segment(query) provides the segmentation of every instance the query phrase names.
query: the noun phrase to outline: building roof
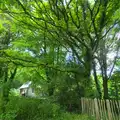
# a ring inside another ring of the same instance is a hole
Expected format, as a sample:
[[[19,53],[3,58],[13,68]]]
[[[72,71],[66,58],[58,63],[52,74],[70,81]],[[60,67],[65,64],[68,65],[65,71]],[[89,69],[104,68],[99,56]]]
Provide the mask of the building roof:
[[[25,83],[18,89],[28,88],[31,84],[33,82],[29,81]]]

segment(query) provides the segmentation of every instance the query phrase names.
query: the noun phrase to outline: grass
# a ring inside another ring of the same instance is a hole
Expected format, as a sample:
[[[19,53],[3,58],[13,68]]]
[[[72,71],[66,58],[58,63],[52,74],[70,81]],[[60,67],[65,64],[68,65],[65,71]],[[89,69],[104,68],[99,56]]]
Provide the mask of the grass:
[[[62,117],[61,117],[58,119],[58,118],[54,120],[95,120],[94,118],[91,118],[87,115],[75,114],[71,113],[73,114],[69,113],[64,113],[63,112]]]

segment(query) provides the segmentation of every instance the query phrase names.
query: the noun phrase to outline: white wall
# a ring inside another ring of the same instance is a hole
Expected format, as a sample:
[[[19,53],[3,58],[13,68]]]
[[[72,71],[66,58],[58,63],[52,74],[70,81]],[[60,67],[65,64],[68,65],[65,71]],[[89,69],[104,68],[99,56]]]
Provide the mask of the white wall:
[[[36,96],[34,92],[30,86],[27,91],[26,95],[30,97],[35,97]]]

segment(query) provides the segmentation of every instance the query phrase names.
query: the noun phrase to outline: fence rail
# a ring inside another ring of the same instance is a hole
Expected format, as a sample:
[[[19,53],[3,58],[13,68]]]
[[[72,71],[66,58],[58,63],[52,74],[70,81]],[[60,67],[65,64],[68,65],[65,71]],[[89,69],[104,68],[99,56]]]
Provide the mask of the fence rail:
[[[81,98],[82,113],[85,114],[87,114],[92,117],[92,116],[96,118],[96,120],[120,120],[120,100],[102,100],[98,99],[94,98],[96,99]]]

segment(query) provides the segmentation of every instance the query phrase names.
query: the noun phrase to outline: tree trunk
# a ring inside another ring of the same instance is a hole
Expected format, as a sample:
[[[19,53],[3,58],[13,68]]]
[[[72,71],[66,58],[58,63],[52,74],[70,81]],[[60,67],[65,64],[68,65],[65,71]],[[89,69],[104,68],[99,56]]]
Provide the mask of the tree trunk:
[[[108,99],[109,95],[108,97],[108,81],[107,68],[107,49],[105,45],[105,40],[103,40],[101,44],[100,53],[100,58],[99,62],[101,67],[101,71],[103,83],[103,90],[104,94],[103,98],[106,99]]]
[[[108,79],[104,79],[103,82],[103,87],[104,95],[104,99],[108,99],[109,98],[108,95]]]
[[[91,49],[86,49],[86,51],[84,59],[85,65],[84,64],[85,70],[85,75],[86,79],[88,79],[89,81],[90,78],[92,66],[92,58],[93,60],[92,55]]]
[[[95,60],[94,62],[93,60],[93,73],[96,86],[97,92],[98,90],[99,98],[103,97],[102,96],[102,94],[101,89],[99,84],[97,75],[96,70]]]
[[[103,58],[102,71],[103,69],[102,73],[103,85],[104,95],[104,99],[108,99],[108,82],[107,69],[106,56],[104,60]]]

